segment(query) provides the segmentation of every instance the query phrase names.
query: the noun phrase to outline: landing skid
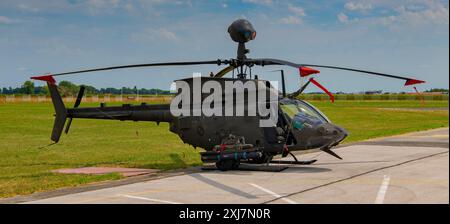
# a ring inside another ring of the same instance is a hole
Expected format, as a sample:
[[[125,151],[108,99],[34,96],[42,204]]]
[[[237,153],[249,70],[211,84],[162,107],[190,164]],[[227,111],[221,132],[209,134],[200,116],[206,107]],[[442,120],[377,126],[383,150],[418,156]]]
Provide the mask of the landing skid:
[[[241,163],[238,168],[232,170],[247,171],[254,171],[273,172],[280,172],[288,168],[287,166],[281,166],[262,164],[251,164]],[[210,166],[204,166],[200,169],[205,170],[218,170],[216,166],[212,165],[208,165]]]
[[[271,164],[280,164],[301,165],[309,165],[314,163],[318,160],[313,159],[315,160],[299,161],[295,156],[295,155],[290,152],[289,154],[293,157],[295,161],[291,161],[273,160],[270,161],[262,164],[250,164],[248,163],[242,162],[237,166],[226,170],[254,171],[275,172],[280,172],[290,167],[286,166],[276,165],[268,165]],[[222,169],[220,169],[213,165],[206,165],[208,166],[204,166],[200,169],[205,170],[220,170],[225,171]]]
[[[296,157],[292,152],[289,152],[289,154],[293,157],[295,161],[290,161],[274,160],[270,161],[270,163],[282,164],[286,164],[303,165],[309,165],[314,163],[318,160],[313,160],[299,161]]]
[[[274,160],[269,163],[280,164],[286,164],[303,165],[310,165],[316,162],[317,160],[298,161],[284,161],[278,160]]]

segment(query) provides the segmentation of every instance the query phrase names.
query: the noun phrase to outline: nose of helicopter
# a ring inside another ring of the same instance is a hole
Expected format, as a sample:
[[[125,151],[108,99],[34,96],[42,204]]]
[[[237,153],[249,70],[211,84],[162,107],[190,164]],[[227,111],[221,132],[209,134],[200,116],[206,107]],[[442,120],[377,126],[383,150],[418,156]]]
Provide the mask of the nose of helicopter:
[[[332,146],[336,145],[343,140],[348,136],[348,132],[343,128],[333,124],[329,123],[326,123],[321,125],[317,128],[317,132],[328,142],[328,145]]]

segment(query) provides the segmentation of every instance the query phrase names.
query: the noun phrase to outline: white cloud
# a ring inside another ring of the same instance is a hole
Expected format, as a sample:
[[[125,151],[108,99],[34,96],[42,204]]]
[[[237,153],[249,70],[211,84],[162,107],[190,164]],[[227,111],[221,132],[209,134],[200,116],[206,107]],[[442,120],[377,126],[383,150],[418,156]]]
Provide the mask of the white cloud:
[[[279,22],[283,24],[300,24],[302,23],[302,19],[298,17],[294,16],[287,16],[289,17],[282,18]]]
[[[56,38],[52,39],[46,40],[42,42],[40,47],[42,47],[37,51],[40,53],[55,55],[66,56],[77,56],[86,55],[87,53],[86,51],[80,48],[73,45],[74,44],[67,45],[70,43],[65,41],[58,38]]]
[[[87,0],[87,5],[98,8],[107,7],[117,7],[119,3],[119,0]]]
[[[15,22],[16,21],[5,16],[0,16],[0,24],[11,24]]]
[[[337,16],[338,20],[342,23],[348,23],[348,20],[349,22],[348,16],[341,12],[341,14],[340,12]]]
[[[39,8],[26,4],[22,3],[16,6],[18,7],[18,8],[23,11],[28,12],[39,12],[40,10]]]
[[[95,15],[103,12],[111,13],[113,9],[117,8],[119,5],[120,1],[118,0],[87,0],[85,3],[89,12],[90,13]]]
[[[26,67],[20,67],[16,69],[18,70],[16,71],[22,71],[20,72],[27,71],[30,69]]]
[[[371,10],[373,8],[371,3],[363,2],[347,2],[344,6],[345,9],[352,11],[364,11]]]
[[[156,35],[163,39],[174,41],[177,41],[178,39],[178,38],[175,34],[175,33],[168,30],[164,28],[162,28],[156,31]]]
[[[279,23],[284,24],[302,24],[303,22],[302,17],[306,16],[305,11],[302,7],[295,6],[290,4],[288,6],[288,11],[293,14],[288,16],[284,17],[279,20]]]
[[[176,35],[175,33],[164,28],[157,29],[153,29],[149,28],[144,30],[144,31],[139,33],[135,33],[131,35],[131,39],[138,42],[142,41],[146,41],[163,40],[174,42],[178,42],[180,40]]]
[[[304,16],[305,16],[305,12],[303,8],[291,5],[289,5],[288,10],[292,13],[296,15],[301,17]]]
[[[344,7],[348,10],[354,10],[365,11],[376,8],[380,9],[383,13],[377,15],[373,15],[369,17],[362,17],[351,19],[348,18],[345,14],[341,13],[337,17],[340,22],[350,23],[357,23],[365,25],[380,25],[397,29],[404,27],[430,27],[430,25],[449,25],[449,10],[448,5],[441,1],[433,0],[386,1],[380,0],[365,0],[360,2],[354,1],[346,3]]]
[[[397,20],[402,22],[406,22],[413,25],[437,24],[449,24],[449,8],[437,2],[433,4],[429,1],[428,7],[421,10],[411,10],[404,6],[400,7],[396,10],[398,13]]]
[[[124,5],[125,10],[129,12],[133,12],[134,11],[134,7],[132,3],[128,3]]]
[[[259,4],[266,5],[271,5],[273,3],[272,0],[242,0],[242,2],[247,3]]]

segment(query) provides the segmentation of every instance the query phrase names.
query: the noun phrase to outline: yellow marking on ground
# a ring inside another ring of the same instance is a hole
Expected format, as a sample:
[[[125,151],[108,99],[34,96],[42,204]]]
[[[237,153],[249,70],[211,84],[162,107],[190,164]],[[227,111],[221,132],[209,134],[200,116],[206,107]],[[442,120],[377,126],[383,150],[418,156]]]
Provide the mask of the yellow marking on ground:
[[[124,197],[127,198],[136,199],[145,201],[149,201],[154,202],[168,204],[182,204],[178,202],[176,202],[163,200],[159,199],[143,197],[131,195],[127,195],[119,194],[118,196]]]
[[[391,181],[392,184],[403,186],[421,185],[432,186],[448,186],[450,180],[441,178],[437,179],[433,178],[434,179],[420,178],[401,178],[403,177],[397,178],[396,176],[396,179]],[[373,176],[369,177],[360,177],[342,182],[340,183],[343,185],[375,185],[379,185],[379,176]],[[378,180],[378,184],[377,184],[377,180]]]
[[[447,135],[433,135],[430,137],[437,138],[449,138],[449,137],[448,133]]]
[[[370,139],[364,140],[362,141],[369,141],[367,142],[376,141],[389,140],[389,139],[401,137],[421,137],[430,137],[426,135],[428,132],[434,131],[449,130],[449,127],[441,127],[443,128],[438,128],[426,130],[414,132],[412,132],[401,134],[389,136],[378,137]],[[425,134],[425,135],[421,135],[419,134]],[[418,136],[417,134],[418,134],[420,135]]]
[[[133,191],[133,195],[139,195],[146,194],[157,193],[166,192],[170,190],[164,189],[150,189],[152,190],[138,191]]]
[[[408,138],[441,138],[446,139],[444,138],[449,138],[449,137],[448,133],[447,135],[443,134],[439,134],[435,135],[422,136],[412,135],[406,135],[403,137]]]
[[[67,200],[66,203],[73,204],[84,204],[97,201],[102,201],[103,203],[105,199],[110,199],[117,198],[117,196],[106,196],[102,197],[97,197],[93,198],[85,199],[70,201],[70,198],[68,202]]]
[[[76,200],[69,203],[76,204],[84,204],[89,202],[93,202],[106,199],[110,199],[117,198],[117,196],[94,196],[94,198],[86,199]],[[162,189],[156,189],[154,190],[150,190],[138,192],[136,192],[137,194],[154,193],[163,192],[168,190]]]

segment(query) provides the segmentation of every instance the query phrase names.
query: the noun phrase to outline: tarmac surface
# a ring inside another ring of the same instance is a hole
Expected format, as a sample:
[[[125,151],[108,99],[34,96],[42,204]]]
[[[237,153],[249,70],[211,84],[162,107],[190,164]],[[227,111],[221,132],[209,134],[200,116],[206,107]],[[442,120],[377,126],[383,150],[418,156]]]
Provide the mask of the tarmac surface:
[[[135,181],[120,182],[94,187],[68,189],[57,193],[50,193],[13,199],[10,203],[134,203],[229,203],[233,204],[244,203],[370,203],[449,203],[449,128],[444,128],[373,140],[343,146],[334,149],[344,160],[339,160],[321,151],[297,156],[300,160],[319,159],[314,165],[282,165],[290,167],[280,172],[248,171],[233,171],[201,170],[197,168],[156,178],[129,179]],[[280,166],[275,163],[270,166]]]

